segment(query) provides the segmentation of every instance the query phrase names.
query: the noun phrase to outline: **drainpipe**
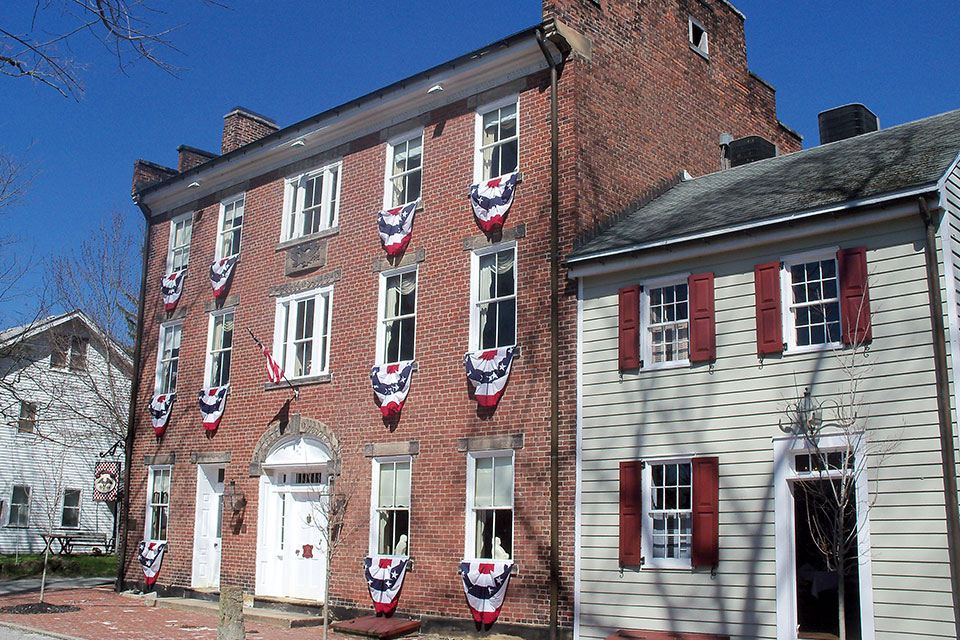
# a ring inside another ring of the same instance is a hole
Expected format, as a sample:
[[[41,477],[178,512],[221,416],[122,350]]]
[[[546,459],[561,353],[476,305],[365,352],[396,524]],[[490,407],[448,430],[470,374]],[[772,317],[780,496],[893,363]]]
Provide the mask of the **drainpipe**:
[[[135,433],[135,411],[139,388],[141,363],[146,284],[148,268],[150,222],[151,211],[140,199],[139,194],[135,193],[133,197],[134,203],[140,208],[145,220],[141,280],[138,309],[136,337],[133,361],[133,368],[127,430],[124,446],[125,457],[123,479],[122,508],[120,520],[120,540],[117,577],[114,590],[118,592],[123,589],[127,550],[130,485],[131,471]]]
[[[550,561],[549,565],[550,597],[550,615],[549,640],[558,640],[559,568],[559,413],[559,143],[558,120],[558,74],[557,65],[545,42],[543,28],[536,31],[536,39],[550,69],[551,190],[550,243],[550,404]]]
[[[932,335],[933,339],[939,428],[947,526],[947,537],[954,613],[957,636],[960,639],[960,511],[958,507],[957,480],[953,441],[949,386],[947,372],[946,346],[940,283],[939,265],[936,252],[936,239],[937,229],[925,198],[921,196],[918,200],[920,213],[925,226],[925,257]]]

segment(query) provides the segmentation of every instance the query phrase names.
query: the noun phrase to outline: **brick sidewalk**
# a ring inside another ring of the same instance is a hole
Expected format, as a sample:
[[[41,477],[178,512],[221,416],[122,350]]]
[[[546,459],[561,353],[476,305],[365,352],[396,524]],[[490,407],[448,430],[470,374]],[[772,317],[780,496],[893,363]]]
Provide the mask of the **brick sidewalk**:
[[[0,622],[8,622],[48,632],[63,634],[89,640],[210,640],[216,638],[217,619],[215,615],[176,611],[164,608],[146,606],[142,600],[122,596],[108,589],[75,588],[51,591],[46,594],[46,602],[60,605],[65,604],[77,606],[82,610],[73,613],[28,615],[0,614]],[[322,627],[304,628],[290,630],[256,624],[246,624],[247,640],[316,640],[322,637]],[[0,596],[0,606],[37,602],[38,593]],[[357,640],[330,632],[328,640]]]

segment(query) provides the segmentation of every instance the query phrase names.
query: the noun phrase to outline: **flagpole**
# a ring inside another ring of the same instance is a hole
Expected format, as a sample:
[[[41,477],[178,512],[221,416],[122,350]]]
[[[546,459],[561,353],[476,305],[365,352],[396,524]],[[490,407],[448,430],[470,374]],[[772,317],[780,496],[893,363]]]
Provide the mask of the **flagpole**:
[[[281,368],[281,376],[282,378],[294,392],[295,396],[294,395],[295,399],[299,399],[299,389],[291,383]],[[265,348],[262,343],[255,335],[249,327],[246,328],[248,332],[259,348],[263,351],[265,351]]]

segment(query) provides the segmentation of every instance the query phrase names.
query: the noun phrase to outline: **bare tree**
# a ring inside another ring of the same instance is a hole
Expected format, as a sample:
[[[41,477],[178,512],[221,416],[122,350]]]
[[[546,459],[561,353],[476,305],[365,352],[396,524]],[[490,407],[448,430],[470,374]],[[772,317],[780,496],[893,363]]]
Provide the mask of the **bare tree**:
[[[857,575],[862,558],[859,543],[863,534],[862,528],[876,499],[877,491],[868,491],[866,501],[857,492],[861,483],[868,483],[866,459],[870,457],[872,468],[882,468],[884,459],[896,446],[898,439],[882,441],[869,428],[869,419],[862,402],[864,383],[872,370],[867,360],[868,346],[860,341],[845,349],[836,351],[834,355],[844,378],[843,389],[822,401],[815,401],[809,387],[787,409],[788,423],[781,422],[781,429],[803,440],[808,453],[799,455],[793,460],[800,480],[794,484],[796,515],[808,531],[809,541],[836,580],[837,596],[838,636],[843,640],[847,639],[847,579]]]
[[[35,0],[28,24],[12,25],[9,16],[0,27],[0,74],[17,78],[29,78],[52,88],[65,97],[79,98],[83,90],[80,74],[86,65],[73,57],[72,52],[84,37],[96,43],[113,58],[121,71],[125,71],[135,62],[143,60],[172,75],[180,70],[166,59],[169,54],[180,53],[171,39],[174,32],[185,26],[163,9],[166,2],[143,0]],[[197,0],[207,6],[225,6],[215,0]]]
[[[97,228],[71,252],[60,256],[49,262],[46,274],[47,286],[56,305],[65,309],[80,309],[94,322],[90,343],[102,354],[102,362],[98,359],[95,366],[74,367],[92,402],[77,405],[73,410],[76,417],[95,425],[119,441],[125,436],[129,401],[131,367],[129,355],[133,348],[128,318],[136,317],[137,265],[143,247],[138,228],[132,227],[121,213],[116,211],[102,221]],[[77,336],[65,333],[58,337],[54,348],[72,356],[76,351]]]
[[[327,639],[330,617],[329,612],[330,582],[332,574],[332,561],[338,551],[362,525],[362,519],[356,517],[352,522],[349,518],[349,505],[355,501],[360,485],[356,477],[341,475],[342,468],[341,464],[342,458],[340,450],[334,450],[332,454],[326,491],[318,494],[317,499],[312,504],[311,517],[308,523],[315,527],[319,533],[324,544],[325,562],[325,573],[323,609],[323,640]]]

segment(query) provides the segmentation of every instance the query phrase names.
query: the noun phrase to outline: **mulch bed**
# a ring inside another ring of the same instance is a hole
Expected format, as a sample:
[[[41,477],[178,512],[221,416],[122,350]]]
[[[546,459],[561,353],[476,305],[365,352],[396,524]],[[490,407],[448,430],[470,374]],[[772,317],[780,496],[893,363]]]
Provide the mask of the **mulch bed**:
[[[72,605],[57,605],[46,603],[28,603],[9,606],[0,608],[0,613],[17,614],[39,614],[62,613],[70,613],[80,611],[80,608]]]

